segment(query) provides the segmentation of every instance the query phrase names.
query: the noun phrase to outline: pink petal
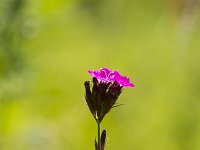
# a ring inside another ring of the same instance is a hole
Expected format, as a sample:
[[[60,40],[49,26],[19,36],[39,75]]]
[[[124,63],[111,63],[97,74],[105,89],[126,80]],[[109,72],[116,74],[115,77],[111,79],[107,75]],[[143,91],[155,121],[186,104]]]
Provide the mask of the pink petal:
[[[129,78],[126,78],[128,77],[122,75],[117,71],[112,71],[111,69],[107,68],[100,68],[99,72],[98,70],[91,71],[93,70],[88,70],[88,72],[91,76],[96,77],[99,81],[108,82],[113,82],[115,81],[120,85],[124,87],[134,87],[134,84],[130,82]]]

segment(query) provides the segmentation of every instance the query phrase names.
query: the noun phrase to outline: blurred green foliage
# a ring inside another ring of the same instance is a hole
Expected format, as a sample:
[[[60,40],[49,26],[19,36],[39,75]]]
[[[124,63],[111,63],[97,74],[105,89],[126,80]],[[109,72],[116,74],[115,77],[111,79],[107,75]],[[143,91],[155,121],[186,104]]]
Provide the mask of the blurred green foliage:
[[[89,69],[97,69],[101,67],[107,67],[117,70],[130,77],[136,86],[132,89],[125,89],[120,97],[118,102],[126,105],[114,109],[104,120],[102,126],[107,128],[109,139],[105,148],[109,150],[200,150],[200,114],[199,110],[200,104],[200,68],[199,64],[200,52],[200,22],[199,1],[192,0],[188,1],[180,0],[157,0],[153,1],[141,0],[54,0],[1,0],[0,5],[0,150],[75,150],[82,149],[93,150],[96,133],[96,125],[84,101],[84,91],[83,82],[92,78],[85,72]]]

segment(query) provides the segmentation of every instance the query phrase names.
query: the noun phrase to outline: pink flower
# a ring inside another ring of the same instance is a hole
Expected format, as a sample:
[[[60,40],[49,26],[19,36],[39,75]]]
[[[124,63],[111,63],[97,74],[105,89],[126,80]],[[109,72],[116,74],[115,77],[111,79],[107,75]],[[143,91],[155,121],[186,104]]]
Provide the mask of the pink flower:
[[[130,82],[129,78],[126,78],[128,77],[122,75],[117,71],[114,70],[113,72],[111,69],[107,68],[100,68],[100,70],[96,70],[92,71],[93,70],[88,70],[88,73],[94,77],[97,78],[98,81],[101,82],[99,81],[107,83],[110,82],[112,83],[116,81],[120,86],[125,87],[134,87],[134,84]]]

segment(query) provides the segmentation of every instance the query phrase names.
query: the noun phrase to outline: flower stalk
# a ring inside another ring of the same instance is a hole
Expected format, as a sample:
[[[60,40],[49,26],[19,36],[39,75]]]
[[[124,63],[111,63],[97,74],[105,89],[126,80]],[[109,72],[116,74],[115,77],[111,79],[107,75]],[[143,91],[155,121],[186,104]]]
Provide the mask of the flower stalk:
[[[101,122],[97,122],[98,132],[98,150],[101,150]]]

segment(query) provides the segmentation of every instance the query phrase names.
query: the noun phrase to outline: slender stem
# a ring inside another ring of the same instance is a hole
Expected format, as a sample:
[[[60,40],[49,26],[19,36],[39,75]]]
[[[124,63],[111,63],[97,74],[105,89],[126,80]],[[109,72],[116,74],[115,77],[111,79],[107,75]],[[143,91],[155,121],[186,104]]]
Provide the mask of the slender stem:
[[[98,128],[98,150],[101,150],[101,122],[99,121],[97,122]]]

